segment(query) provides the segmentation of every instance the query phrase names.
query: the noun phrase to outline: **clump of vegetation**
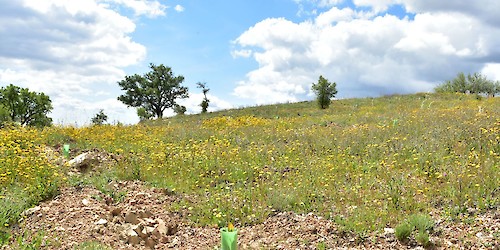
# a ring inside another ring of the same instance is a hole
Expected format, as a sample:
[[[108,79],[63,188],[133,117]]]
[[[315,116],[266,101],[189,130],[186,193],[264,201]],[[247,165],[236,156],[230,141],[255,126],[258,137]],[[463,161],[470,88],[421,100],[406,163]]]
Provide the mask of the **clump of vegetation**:
[[[434,222],[430,216],[421,214],[415,214],[410,216],[407,220],[400,224],[395,228],[395,232],[396,238],[400,241],[404,241],[408,240],[412,233],[416,231],[415,240],[424,247],[428,247],[431,243],[429,237],[429,233],[433,230]]]
[[[180,105],[176,104],[173,109],[176,114],[179,115],[183,115],[185,114],[187,110],[185,106]]]
[[[205,113],[207,112],[210,100],[207,98],[207,94],[210,89],[207,88],[206,83],[204,83],[198,82],[197,85],[198,88],[201,88],[203,93],[204,97],[200,105],[200,106],[202,109],[201,113]]]
[[[105,114],[103,109],[101,109],[91,120],[92,124],[95,125],[101,125],[105,123],[103,122],[106,122],[108,118],[109,117]]]
[[[494,97],[495,95],[500,94],[500,82],[498,81],[495,82],[486,78],[487,77],[479,73],[469,74],[467,76],[462,72],[457,74],[456,78],[447,81],[440,85],[435,88],[435,91],[439,93],[460,93],[467,94],[465,93],[476,94],[481,94],[490,96]]]

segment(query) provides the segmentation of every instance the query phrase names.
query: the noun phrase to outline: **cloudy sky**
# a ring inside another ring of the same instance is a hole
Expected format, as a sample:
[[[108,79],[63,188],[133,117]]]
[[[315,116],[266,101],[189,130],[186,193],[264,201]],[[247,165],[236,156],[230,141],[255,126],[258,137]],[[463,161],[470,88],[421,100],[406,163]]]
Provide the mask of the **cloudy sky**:
[[[210,110],[280,102],[311,100],[310,86],[321,75],[336,83],[340,98],[378,96],[387,94],[431,91],[435,85],[452,78],[459,72],[481,72],[494,80],[500,80],[500,0],[449,0],[445,1],[423,0],[155,0],[0,0],[0,87],[12,84],[48,94],[52,100],[54,109],[51,115],[56,123],[85,125],[102,108],[112,122],[134,123],[138,121],[135,110],[120,103],[117,98],[122,92],[117,83],[127,75],[147,73],[150,63],[171,66],[175,75],[183,75],[191,97],[180,102],[192,113],[200,112],[201,90],[196,88],[196,82],[206,82],[209,88]]]

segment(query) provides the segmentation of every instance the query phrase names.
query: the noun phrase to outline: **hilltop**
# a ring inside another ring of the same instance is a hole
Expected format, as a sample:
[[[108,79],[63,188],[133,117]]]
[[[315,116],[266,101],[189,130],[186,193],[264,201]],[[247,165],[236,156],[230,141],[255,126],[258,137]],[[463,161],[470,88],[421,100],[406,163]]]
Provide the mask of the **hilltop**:
[[[0,222],[4,225],[0,230],[13,236],[3,241],[14,247],[17,239],[36,248],[58,248],[97,249],[106,246],[113,248],[134,248],[154,245],[158,248],[212,248],[220,243],[218,229],[232,222],[239,229],[240,247],[244,249],[402,248],[423,246],[441,248],[499,248],[500,111],[500,99],[460,94],[421,94],[397,95],[374,98],[335,100],[327,110],[319,110],[314,102],[305,102],[242,108],[203,114],[179,116],[157,121],[149,121],[133,126],[52,127],[41,130],[25,128],[7,128],[2,130],[0,184]],[[84,153],[93,156],[84,165],[70,165],[67,161]],[[133,239],[127,234],[136,226],[147,231]],[[65,143],[71,146],[70,157],[64,158],[60,151]]]

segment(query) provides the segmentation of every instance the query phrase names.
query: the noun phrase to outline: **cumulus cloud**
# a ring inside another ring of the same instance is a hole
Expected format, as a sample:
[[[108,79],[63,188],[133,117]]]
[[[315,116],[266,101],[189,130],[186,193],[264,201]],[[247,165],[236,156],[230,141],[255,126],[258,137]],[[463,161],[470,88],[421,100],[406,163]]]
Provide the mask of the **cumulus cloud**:
[[[159,2],[160,1],[152,0],[99,0],[102,2],[120,5],[120,6],[124,6],[133,10],[136,16],[144,15],[148,17],[153,18],[160,16],[164,16],[166,15],[165,11],[167,7]],[[176,9],[177,11],[177,6]]]
[[[129,114],[136,111],[130,111],[123,105],[117,105],[112,94],[118,90],[116,82],[125,76],[123,68],[140,62],[146,56],[146,47],[131,40],[129,34],[135,30],[135,22],[97,1],[72,1],[50,0],[45,1],[25,0],[23,1],[4,1],[0,10],[0,78],[1,85],[12,83],[35,91],[47,93],[53,101],[54,110],[51,115],[55,121],[69,122],[67,116],[78,116],[77,123],[89,121],[94,107],[104,108],[105,112]],[[134,122],[134,119],[128,119],[124,122]],[[100,104],[112,104],[107,107]]]
[[[180,12],[182,12],[186,9],[184,7],[180,5],[177,5],[174,7],[175,11]]]
[[[200,105],[204,97],[203,93],[190,93],[188,98],[178,100],[179,105],[185,106],[187,110],[186,114],[193,114],[200,113],[201,109]],[[209,99],[209,103],[208,112],[212,112],[220,110],[230,109],[233,108],[233,105],[226,101],[212,94],[208,93],[207,98]],[[169,111],[171,115],[174,112]]]
[[[244,57],[242,58],[247,58],[251,56],[252,54],[252,50],[249,50],[244,49],[240,50],[235,50],[231,51],[231,54],[233,58]]]
[[[242,50],[253,51],[251,57],[260,66],[247,74],[245,79],[239,82],[233,92],[236,96],[253,100],[259,103],[267,103],[302,100],[311,96],[310,89],[312,82],[316,82],[319,75],[336,82],[340,97],[363,96],[373,96],[394,93],[407,93],[419,91],[430,91],[436,84],[453,77],[459,72],[493,71],[500,62],[498,44],[500,40],[500,25],[493,26],[491,20],[476,16],[481,13],[488,14],[489,10],[475,10],[474,14],[469,10],[462,10],[458,1],[450,1],[435,8],[429,1],[413,1],[397,0],[375,1],[353,0],[354,5],[371,7],[374,11],[361,11],[354,9],[333,7],[319,14],[314,19],[296,23],[283,18],[273,18],[264,20],[251,27],[235,39],[235,53]],[[404,8],[416,12],[412,18],[376,13],[384,11],[392,4],[404,4]],[[485,7],[491,1],[485,0],[472,4]],[[336,5],[340,1],[331,1],[330,5]],[[429,2],[428,7],[420,2]],[[315,1],[323,6],[327,3]]]

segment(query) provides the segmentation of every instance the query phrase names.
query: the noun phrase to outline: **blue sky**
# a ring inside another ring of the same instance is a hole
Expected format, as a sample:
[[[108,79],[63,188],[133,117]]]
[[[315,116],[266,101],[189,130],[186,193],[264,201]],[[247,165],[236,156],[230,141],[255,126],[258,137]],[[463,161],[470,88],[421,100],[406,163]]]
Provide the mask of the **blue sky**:
[[[116,99],[122,92],[116,83],[126,75],[147,73],[149,63],[169,65],[175,74],[185,76],[184,85],[190,88],[190,98],[178,102],[187,107],[189,113],[200,113],[201,90],[196,88],[195,82],[206,82],[209,88],[210,111],[245,106],[314,99],[309,87],[321,75],[337,83],[339,98],[375,96],[398,93],[410,93],[432,91],[433,87],[462,71],[466,73],[481,72],[494,80],[500,80],[500,18],[500,2],[493,0],[480,0],[473,2],[458,0],[439,1],[429,0],[285,0],[226,1],[166,0],[86,0],[76,1],[54,0],[0,0],[0,87],[12,84],[48,94],[53,101],[54,109],[51,115],[56,123],[84,125],[102,108],[112,122],[134,123],[138,121],[134,108],[128,108]]]

